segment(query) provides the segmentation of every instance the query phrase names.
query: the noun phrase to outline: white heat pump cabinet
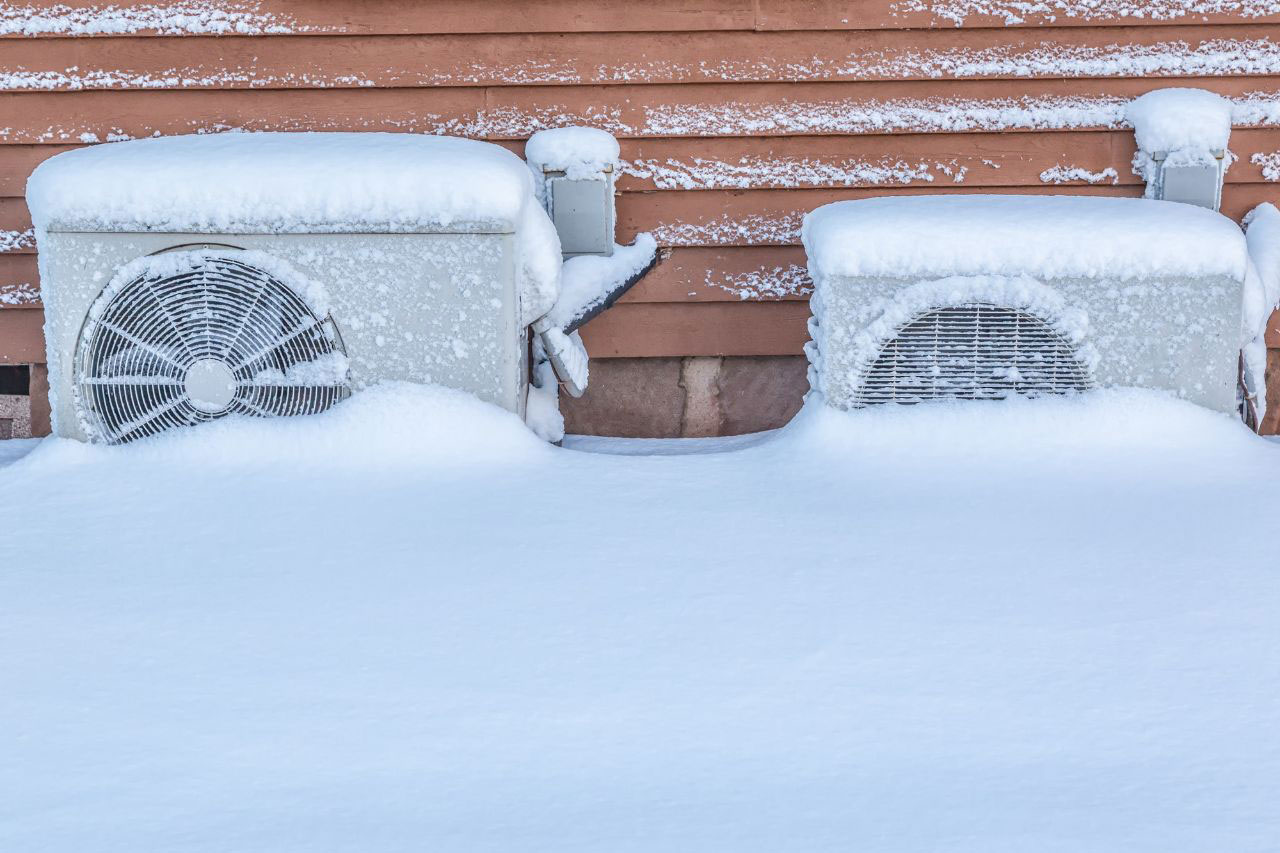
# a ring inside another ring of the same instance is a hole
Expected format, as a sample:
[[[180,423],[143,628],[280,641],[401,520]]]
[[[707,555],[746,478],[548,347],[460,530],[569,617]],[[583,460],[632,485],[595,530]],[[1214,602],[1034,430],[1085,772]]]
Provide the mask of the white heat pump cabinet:
[[[841,408],[947,399],[989,399],[1071,393],[1109,386],[1158,388],[1223,413],[1237,411],[1242,339],[1242,305],[1249,255],[1241,228],[1219,213],[1192,205],[1142,199],[957,195],[880,198],[834,203],[807,216],[803,236],[815,289],[811,303],[810,382],[829,404]]]
[[[86,148],[55,157],[38,168],[27,187],[39,248],[54,426],[56,434],[113,444],[230,414],[281,415],[321,411],[360,387],[382,379],[432,382],[463,390],[522,415],[528,390],[529,327],[554,306],[562,258],[554,227],[534,195],[531,176],[523,161],[498,146],[461,139],[400,134],[231,134],[141,140]]]

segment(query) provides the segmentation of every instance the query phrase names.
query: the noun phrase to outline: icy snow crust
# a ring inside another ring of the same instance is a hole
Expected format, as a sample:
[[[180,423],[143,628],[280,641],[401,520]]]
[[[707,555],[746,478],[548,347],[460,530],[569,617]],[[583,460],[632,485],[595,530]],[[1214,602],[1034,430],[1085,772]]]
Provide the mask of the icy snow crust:
[[[969,195],[962,196],[886,197],[837,202],[819,208],[805,217],[802,234],[812,276],[870,276],[1023,275],[1043,278],[1074,277],[1125,280],[1160,275],[1225,276],[1242,281],[1248,264],[1244,235],[1231,219],[1212,211],[1189,205],[1120,198]]]
[[[1272,853],[1280,828],[1275,720],[1280,713],[1280,577],[1260,556],[1274,543],[1280,447],[1251,436],[1234,420],[1150,393],[1093,394],[1074,400],[895,408],[847,414],[812,406],[778,436],[737,452],[662,458],[589,455],[545,446],[511,415],[462,395],[418,386],[373,388],[312,419],[223,421],[117,449],[49,439],[0,477],[25,502],[24,534],[0,540],[0,729],[7,733],[0,773],[0,849],[56,853],[164,851],[797,851],[851,849],[873,853],[1095,851]]]

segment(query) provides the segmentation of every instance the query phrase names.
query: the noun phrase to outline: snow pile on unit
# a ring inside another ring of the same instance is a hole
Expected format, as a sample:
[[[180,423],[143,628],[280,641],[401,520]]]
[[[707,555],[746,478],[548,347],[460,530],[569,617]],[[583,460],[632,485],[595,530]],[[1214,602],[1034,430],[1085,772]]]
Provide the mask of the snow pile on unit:
[[[37,229],[95,230],[105,224],[157,231],[194,232],[385,232],[434,230],[453,227],[462,230],[515,230],[531,195],[531,179],[519,158],[497,145],[460,138],[388,133],[225,133],[164,137],[86,147],[46,161],[31,175],[26,194]]]
[[[1150,92],[1129,103],[1125,110],[1125,118],[1134,127],[1138,150],[1134,159],[1134,172],[1147,182],[1147,194],[1151,198],[1158,184],[1157,170],[1162,167],[1208,166],[1221,169],[1224,174],[1233,157],[1227,152],[1232,126],[1232,101],[1209,91],[1185,88],[1168,88]]]
[[[558,293],[560,250],[557,234],[537,201],[529,171],[519,157],[494,144],[452,137],[383,133],[225,133],[164,137],[86,147],[51,158],[37,168],[27,184],[27,199],[38,235],[52,231],[149,231],[183,233],[325,233],[512,232],[516,234],[522,315],[527,323],[550,309]]]
[[[887,197],[839,202],[824,206],[806,216],[802,233],[812,276],[1020,275],[1128,280],[1153,275],[1219,275],[1242,278],[1247,258],[1243,234],[1233,221],[1215,212],[1187,205],[1163,204],[1141,199],[1050,196],[965,195],[961,196]]]
[[[619,144],[613,135],[597,128],[577,126],[538,131],[526,143],[525,156],[541,197],[546,193],[542,175],[550,171],[564,172],[566,177],[572,180],[591,179],[617,167],[620,155]]]
[[[655,261],[657,249],[656,241],[650,233],[640,233],[632,245],[626,246],[615,244],[612,256],[586,255],[570,258],[563,266],[559,298],[548,317],[555,326],[563,328],[579,325],[584,318],[603,306],[619,287],[645,272]]]
[[[1267,354],[1265,338],[1269,319],[1280,304],[1280,212],[1272,203],[1264,203],[1251,211],[1244,219],[1250,263],[1249,274],[1246,281],[1242,319],[1242,347],[1247,391],[1253,395],[1257,418],[1260,422],[1267,408],[1265,375]]]

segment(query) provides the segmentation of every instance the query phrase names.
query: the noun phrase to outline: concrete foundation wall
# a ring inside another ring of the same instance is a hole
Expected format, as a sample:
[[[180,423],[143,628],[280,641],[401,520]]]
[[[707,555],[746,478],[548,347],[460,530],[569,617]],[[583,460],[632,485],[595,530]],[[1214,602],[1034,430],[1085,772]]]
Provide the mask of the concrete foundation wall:
[[[708,357],[595,359],[591,364],[591,385],[581,399],[561,398],[568,433],[630,437],[692,437],[742,434],[781,427],[795,415],[808,388],[806,358],[793,356],[766,357]]]

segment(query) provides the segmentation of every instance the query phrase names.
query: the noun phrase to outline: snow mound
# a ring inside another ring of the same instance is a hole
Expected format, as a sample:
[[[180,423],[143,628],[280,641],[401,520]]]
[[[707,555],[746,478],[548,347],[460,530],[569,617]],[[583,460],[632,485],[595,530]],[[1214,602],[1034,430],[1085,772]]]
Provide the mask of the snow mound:
[[[858,276],[1029,275],[1043,278],[1072,277],[1125,280],[1158,275],[1219,275],[1243,279],[1248,258],[1243,233],[1228,217],[1200,207],[1139,199],[1062,196],[963,195],[953,196],[884,197],[837,202],[820,207],[805,217],[802,235],[812,276]]]
[[[37,230],[119,228],[188,232],[265,231],[270,233],[323,231],[410,232],[450,228],[465,231],[515,231],[533,196],[532,180],[520,158],[497,145],[453,137],[384,133],[236,133],[163,137],[91,146],[52,157],[36,168],[27,185],[28,202]]]
[[[1031,399],[1016,397],[1000,401],[935,401],[921,406],[878,406],[846,411],[824,405],[820,393],[811,394],[799,415],[779,433],[777,453],[807,453],[832,459],[850,455],[888,467],[924,468],[967,469],[971,466],[1010,476],[1023,464],[1036,471],[1066,465],[1094,466],[1098,460],[1134,453],[1135,457],[1165,458],[1165,453],[1256,453],[1258,440],[1234,415],[1215,412],[1160,391],[1134,388],[1113,388],[1066,396]]]
[[[320,467],[354,471],[399,469],[405,466],[459,469],[526,463],[539,458],[549,450],[514,414],[465,393],[441,387],[389,381],[363,390],[323,413],[299,417],[261,418],[230,416],[194,427],[173,430],[116,447],[88,444],[68,439],[49,438],[17,466],[60,467],[69,464],[162,464],[215,469],[310,470]]]
[[[1225,150],[1228,145],[1232,127],[1232,101],[1209,91],[1186,88],[1166,88],[1144,94],[1128,104],[1125,111],[1125,119],[1134,127],[1138,148],[1150,152],[1175,152],[1186,149],[1205,151]]]

